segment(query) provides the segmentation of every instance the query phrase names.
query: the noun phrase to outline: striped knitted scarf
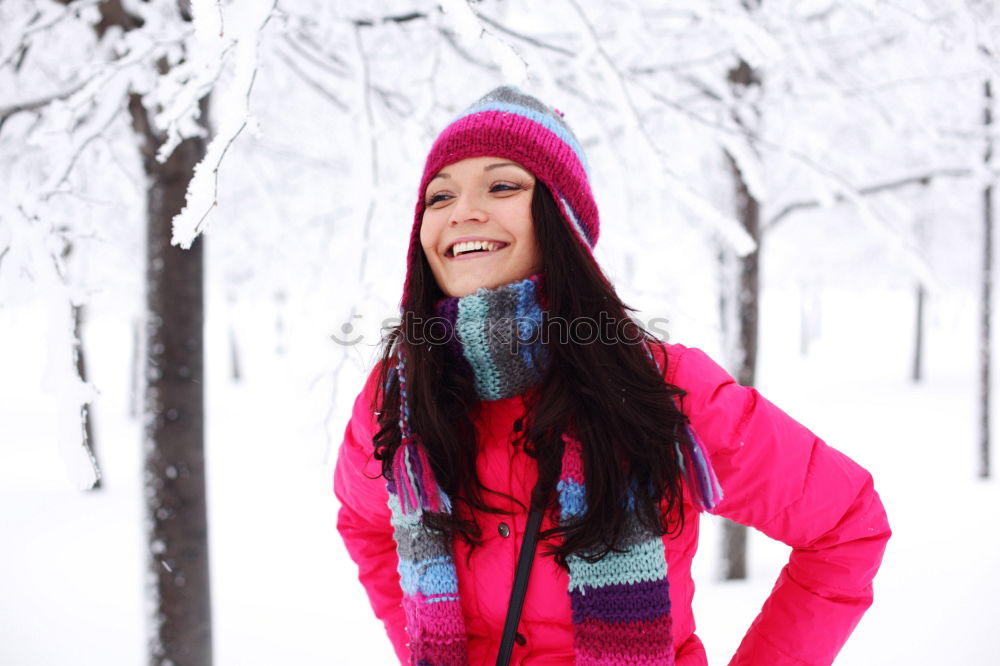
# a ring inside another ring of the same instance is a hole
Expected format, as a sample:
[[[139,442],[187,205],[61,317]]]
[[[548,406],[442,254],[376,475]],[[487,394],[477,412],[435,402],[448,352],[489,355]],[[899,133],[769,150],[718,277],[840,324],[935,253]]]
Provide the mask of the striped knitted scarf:
[[[396,373],[401,391],[400,427],[403,440],[393,459],[393,475],[388,487],[412,664],[428,666],[467,664],[466,634],[450,540],[426,528],[422,521],[423,511],[450,512],[451,502],[435,481],[427,455],[417,433],[410,431],[407,405],[405,359],[400,355]],[[614,551],[594,563],[576,555],[567,558],[576,661],[578,665],[673,664],[669,587],[662,537],[643,526],[633,514],[623,530],[622,551]],[[472,374],[481,400],[494,400],[517,395],[540,380],[548,357],[538,338],[543,316],[538,296],[539,277],[534,277],[490,290],[482,288],[470,296],[443,299],[437,308],[448,329],[451,349]],[[568,434],[563,436],[564,452],[557,494],[561,521],[578,519],[586,510],[586,491],[581,443]],[[722,496],[720,488],[692,431],[689,446],[675,442],[687,485],[702,508],[712,508]]]

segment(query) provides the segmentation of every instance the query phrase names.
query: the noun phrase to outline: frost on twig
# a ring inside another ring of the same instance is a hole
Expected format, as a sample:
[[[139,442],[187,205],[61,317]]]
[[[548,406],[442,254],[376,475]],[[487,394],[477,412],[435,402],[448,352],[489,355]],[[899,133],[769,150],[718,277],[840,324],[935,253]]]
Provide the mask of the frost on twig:
[[[11,116],[18,113],[37,110],[50,104],[58,100],[63,100],[73,95],[87,84],[87,81],[79,81],[62,90],[52,93],[18,101],[0,106],[0,124]]]
[[[624,110],[632,128],[645,139],[645,143],[656,155],[659,160],[664,177],[671,185],[671,195],[687,209],[710,224],[720,235],[736,254],[741,256],[751,253],[757,244],[733,216],[726,214],[692,187],[669,166],[668,157],[650,134],[636,106],[629,88],[630,77],[621,71],[615,60],[606,50],[593,24],[580,4],[572,0],[571,4],[585,28],[585,35],[591,51],[599,56],[613,75],[613,83],[619,99],[624,101]]]
[[[111,124],[118,118],[129,90],[130,82],[125,74],[119,74],[108,79],[104,85],[105,90],[91,99],[92,110],[81,124],[68,138],[68,143],[58,164],[39,191],[39,198],[45,200],[58,191],[68,179],[80,155],[92,142],[106,134]]]
[[[6,67],[17,58],[22,51],[30,44],[34,36],[51,29],[57,24],[69,17],[86,12],[98,4],[103,0],[76,0],[61,6],[55,3],[45,3],[29,16],[19,20],[12,20],[0,27],[0,68]]]
[[[253,7],[241,5],[239,14],[234,14],[224,24],[220,15],[205,11],[195,11],[195,29],[208,57],[203,67],[192,66],[204,80],[194,88],[206,92],[213,90],[213,137],[207,148],[205,157],[195,168],[187,190],[185,206],[173,221],[172,243],[187,249],[206,228],[209,216],[218,203],[218,181],[221,164],[231,146],[251,121],[249,101],[257,72],[260,37],[276,6],[276,0],[256,0]],[[198,26],[201,20],[211,21],[210,16],[216,16],[218,31]],[[176,139],[157,156],[163,161],[180,141],[180,133]],[[174,110],[178,118],[185,114],[194,114],[197,104]],[[169,112],[158,118],[158,123],[165,120],[168,124],[174,121]]]
[[[485,50],[498,65],[506,81],[517,84],[523,84],[528,78],[527,64],[523,58],[511,44],[495,33],[501,31],[501,25],[474,11],[468,3],[457,0],[444,0],[441,5],[445,20],[454,33],[459,44],[470,51]],[[490,24],[490,29],[486,29],[486,23]]]

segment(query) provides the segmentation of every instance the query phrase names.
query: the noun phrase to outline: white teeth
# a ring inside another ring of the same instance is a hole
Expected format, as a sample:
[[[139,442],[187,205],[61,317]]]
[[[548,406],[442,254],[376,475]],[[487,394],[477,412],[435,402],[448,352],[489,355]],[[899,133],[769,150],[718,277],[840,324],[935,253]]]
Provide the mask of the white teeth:
[[[501,244],[490,241],[474,240],[476,241],[467,241],[456,243],[452,248],[452,253],[456,257],[464,253],[477,250],[485,250],[489,252],[496,250]]]

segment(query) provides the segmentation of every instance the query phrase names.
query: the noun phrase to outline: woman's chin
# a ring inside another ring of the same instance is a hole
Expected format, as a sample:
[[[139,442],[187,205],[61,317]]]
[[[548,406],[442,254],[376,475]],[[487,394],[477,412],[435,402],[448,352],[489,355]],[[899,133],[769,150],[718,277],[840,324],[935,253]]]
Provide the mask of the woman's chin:
[[[451,285],[450,288],[442,290],[450,297],[459,298],[470,295],[482,288],[491,289],[499,285],[489,281],[472,281],[455,285]]]
[[[441,290],[448,296],[458,298],[470,295],[481,289],[494,289],[501,286],[515,282],[528,276],[515,276],[513,277],[498,277],[455,280],[445,285]]]

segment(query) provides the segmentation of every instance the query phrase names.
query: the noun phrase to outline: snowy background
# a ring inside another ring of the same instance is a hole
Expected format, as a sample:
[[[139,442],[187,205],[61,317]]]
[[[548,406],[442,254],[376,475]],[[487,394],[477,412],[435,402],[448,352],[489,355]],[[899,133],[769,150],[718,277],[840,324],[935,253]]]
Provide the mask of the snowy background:
[[[603,222],[598,258],[641,320],[667,319],[670,339],[729,359],[718,302],[727,285],[717,257],[751,249],[736,217],[730,158],[761,207],[761,332],[756,384],[772,401],[872,472],[894,531],[869,610],[836,664],[1000,664],[1000,485],[978,477],[978,347],[983,244],[982,191],[995,182],[995,166],[985,154],[996,130],[983,125],[984,84],[997,81],[997,19],[987,2],[762,2],[604,3],[454,2],[196,3],[193,22],[176,18],[171,3],[122,3],[145,18],[142,28],[95,37],[99,3],[5,0],[0,6],[0,622],[0,665],[143,664],[150,611],[144,592],[148,552],[143,524],[142,423],[135,357],[142,354],[145,177],[125,108],[127,94],[139,95],[169,138],[197,132],[197,99],[211,89],[214,143],[175,228],[177,243],[205,242],[207,466],[216,664],[391,664],[393,657],[336,533],[331,469],[351,405],[375,354],[380,323],[396,311],[419,168],[436,131],[481,93],[502,82],[515,83],[562,110],[587,150]],[[719,582],[719,524],[706,518],[696,566],[696,618],[712,664],[726,664],[787,558],[788,548],[752,533],[748,581]],[[85,493],[90,468],[79,444],[79,407],[89,402],[103,488]],[[917,284],[927,289],[922,380],[912,382]],[[83,306],[87,383],[72,368],[72,305]],[[735,92],[728,73],[741,61],[755,69],[761,84]],[[347,331],[363,340],[347,347],[330,339]]]

